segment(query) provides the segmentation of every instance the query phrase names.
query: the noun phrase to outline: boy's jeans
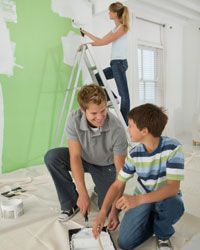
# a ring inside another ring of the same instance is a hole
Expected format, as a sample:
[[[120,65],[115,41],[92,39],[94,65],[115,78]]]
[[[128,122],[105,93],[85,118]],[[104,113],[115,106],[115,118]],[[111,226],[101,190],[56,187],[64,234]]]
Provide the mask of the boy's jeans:
[[[116,83],[119,94],[121,98],[121,110],[120,108],[123,117],[126,123],[128,122],[128,113],[130,109],[130,102],[129,93],[126,75],[126,71],[128,67],[128,65],[127,60],[111,60],[110,65],[110,67],[104,69],[103,71],[106,78],[107,79],[112,79],[114,78]],[[96,74],[96,76],[98,83],[102,86],[103,84],[99,74]]]
[[[144,204],[137,207],[129,210],[125,214],[123,218],[120,226],[119,237],[118,242],[121,249],[126,250],[131,250],[142,243],[154,234],[160,239],[164,240],[168,239],[173,235],[175,231],[172,225],[176,223],[183,214],[184,212],[184,206],[181,198],[179,194],[177,196],[171,197],[160,202],[148,204]]]

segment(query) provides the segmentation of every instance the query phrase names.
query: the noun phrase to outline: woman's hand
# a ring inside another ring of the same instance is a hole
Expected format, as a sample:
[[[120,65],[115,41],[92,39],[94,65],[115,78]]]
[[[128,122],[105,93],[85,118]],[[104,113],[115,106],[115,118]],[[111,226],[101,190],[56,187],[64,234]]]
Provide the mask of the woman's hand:
[[[80,32],[82,36],[86,35],[87,31],[86,31],[81,28],[80,27]]]
[[[82,51],[82,50],[85,45],[91,44],[93,43],[89,42],[87,43],[81,44],[78,48],[77,52],[78,50],[78,52]]]

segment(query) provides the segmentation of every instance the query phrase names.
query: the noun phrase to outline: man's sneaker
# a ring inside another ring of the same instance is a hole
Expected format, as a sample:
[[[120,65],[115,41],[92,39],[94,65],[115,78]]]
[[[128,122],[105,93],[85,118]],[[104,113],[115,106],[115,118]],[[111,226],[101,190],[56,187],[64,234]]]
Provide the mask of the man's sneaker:
[[[78,206],[76,206],[72,208],[69,210],[62,210],[59,216],[58,217],[58,221],[62,222],[66,222],[67,221],[71,218],[78,212],[79,212],[79,210]]]
[[[157,250],[173,250],[172,245],[169,239],[165,240],[161,240],[157,238]]]

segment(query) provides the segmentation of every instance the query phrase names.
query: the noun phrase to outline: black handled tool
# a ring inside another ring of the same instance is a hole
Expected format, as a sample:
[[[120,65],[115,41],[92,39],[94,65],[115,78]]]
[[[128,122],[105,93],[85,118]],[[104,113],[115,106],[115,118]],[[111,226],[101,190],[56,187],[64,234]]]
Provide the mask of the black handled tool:
[[[85,220],[85,224],[86,228],[89,228],[89,221],[88,217],[88,213],[87,210],[84,216]]]
[[[83,37],[84,37],[85,34],[83,33],[81,28],[80,27],[80,32]]]

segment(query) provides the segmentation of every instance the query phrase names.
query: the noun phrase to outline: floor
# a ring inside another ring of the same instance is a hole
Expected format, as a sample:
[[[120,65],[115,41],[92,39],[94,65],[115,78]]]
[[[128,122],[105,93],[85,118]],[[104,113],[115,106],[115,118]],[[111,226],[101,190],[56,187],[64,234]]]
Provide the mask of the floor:
[[[44,166],[39,166],[19,170],[15,172],[0,176],[0,192],[4,191],[7,189],[19,186],[23,187],[27,191],[15,198],[22,198],[24,206],[24,215],[16,219],[4,219],[0,218],[0,234],[1,250],[34,250],[60,250],[69,249],[68,229],[83,227],[85,226],[84,220],[79,213],[71,220],[63,224],[59,223],[56,218],[59,212],[59,208],[56,193],[50,176]],[[189,136],[183,136],[178,139],[183,143],[186,157],[185,179],[181,185],[186,212],[182,218],[175,226],[176,232],[172,239],[174,250],[199,250],[200,240],[200,194],[199,190],[200,168],[200,145],[193,146]],[[155,238],[153,237],[140,246],[135,250],[152,250],[156,249],[156,245]],[[92,196],[92,210],[89,217],[91,223],[97,212],[97,208],[95,204],[95,198]],[[90,194],[92,193],[93,187],[90,176],[86,176],[86,180]],[[131,193],[133,189],[134,179],[129,181],[126,189],[126,193]],[[117,231],[111,235],[116,243]],[[0,196],[0,201],[6,198]]]

